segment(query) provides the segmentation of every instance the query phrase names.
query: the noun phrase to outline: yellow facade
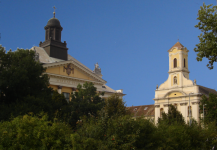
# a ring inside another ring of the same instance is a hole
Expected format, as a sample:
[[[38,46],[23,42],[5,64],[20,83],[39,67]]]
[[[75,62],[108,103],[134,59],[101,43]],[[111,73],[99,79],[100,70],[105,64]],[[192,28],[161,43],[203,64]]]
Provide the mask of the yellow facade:
[[[66,69],[64,72],[64,66],[57,66],[59,67],[47,68],[46,72],[49,73],[61,75],[66,76],[78,78],[89,80],[93,81],[93,79],[86,75],[82,73],[80,72],[82,71],[78,71],[80,70],[74,68],[74,73],[71,73],[69,76],[66,72]]]
[[[170,65],[173,67],[174,66],[174,61],[173,60],[176,58],[177,59],[177,67],[180,67],[180,65],[178,62],[180,60],[180,56],[178,52],[182,50],[173,49],[173,51],[169,52],[169,54],[175,54],[175,55],[171,55],[170,59],[171,59],[171,62],[170,62],[171,64]],[[175,53],[176,53],[176,54]]]

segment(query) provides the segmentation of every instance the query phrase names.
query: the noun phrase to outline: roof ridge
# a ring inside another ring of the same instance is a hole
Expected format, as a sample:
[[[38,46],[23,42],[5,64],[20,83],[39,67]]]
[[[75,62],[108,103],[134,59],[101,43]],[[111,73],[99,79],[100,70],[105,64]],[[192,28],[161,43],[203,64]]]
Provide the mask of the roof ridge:
[[[179,49],[184,48],[184,47],[179,41],[175,43],[168,51],[170,51],[172,48],[177,47]]]

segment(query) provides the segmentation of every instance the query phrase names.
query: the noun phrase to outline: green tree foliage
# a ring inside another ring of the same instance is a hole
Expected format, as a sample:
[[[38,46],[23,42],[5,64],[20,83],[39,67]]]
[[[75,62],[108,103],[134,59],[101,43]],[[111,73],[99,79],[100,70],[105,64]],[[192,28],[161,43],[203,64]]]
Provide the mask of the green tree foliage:
[[[0,91],[1,89],[0,98],[0,103],[9,104],[16,102],[20,102],[25,101],[27,97],[33,97],[38,98],[49,99],[51,96],[51,92],[52,92],[51,88],[48,88],[49,83],[49,79],[47,75],[42,73],[46,72],[45,71],[45,69],[39,62],[35,61],[35,52],[31,50],[18,49],[14,52],[11,51],[11,50],[6,53],[5,49],[1,46],[0,47],[0,82]]]
[[[203,110],[203,105],[205,109],[204,114],[205,112],[205,117],[203,118],[205,123],[217,122],[217,96],[216,94],[211,93],[210,92],[209,97],[207,97],[204,95],[202,96],[202,100],[200,102],[200,110]],[[203,111],[199,111],[202,113],[203,113]]]
[[[15,117],[19,115],[23,115],[29,112],[34,112],[32,113],[37,114],[42,111],[46,112],[51,120],[55,117],[54,113],[67,105],[64,96],[59,94],[48,87],[49,83],[48,75],[44,74],[46,69],[37,61],[35,61],[35,52],[31,50],[18,49],[14,52],[10,51],[6,52],[4,48],[0,45],[0,91],[1,89],[0,96],[0,120],[8,120],[11,115]]]
[[[163,112],[162,114],[162,118],[159,118],[158,121],[159,124],[165,123],[169,125],[171,125],[175,123],[176,125],[176,123],[184,125],[185,123],[185,121],[182,115],[175,107],[176,106],[170,105],[169,104],[169,108],[168,113]]]
[[[207,138],[208,140],[210,136],[207,131],[207,130],[202,128],[196,124],[192,123],[192,126],[180,124],[178,122],[174,122],[174,123],[170,125],[163,123],[159,125],[157,131],[156,129],[155,136],[159,137],[158,138],[158,149],[161,150],[174,150],[178,149],[183,150],[187,149],[188,150],[197,150],[206,149],[206,147],[210,147],[207,142]]]
[[[70,149],[72,148],[71,144],[71,140],[70,135],[71,137],[72,132],[68,125],[59,122],[57,123],[49,121],[48,120],[48,116],[42,114],[37,117],[38,116],[29,115],[25,115],[21,118],[20,116],[15,118],[10,121],[1,122],[0,125],[0,149],[26,149],[49,150],[57,150]]]
[[[100,97],[100,95],[104,95],[104,93],[97,93],[96,87],[93,86],[95,85],[91,82],[87,82],[83,84],[83,86],[79,84],[77,87],[77,91],[71,93],[71,100],[69,103],[70,106],[72,111],[71,112],[72,115],[71,120],[72,126],[75,126],[77,121],[83,116],[97,116],[97,112],[103,108],[104,104],[104,99]]]
[[[119,116],[128,114],[128,112],[126,108],[125,103],[117,94],[113,94],[115,95],[112,95],[105,100],[105,103],[104,110],[108,115],[108,116],[112,117],[110,116]]]
[[[83,118],[82,126],[76,132],[73,136],[72,140],[73,146],[79,149],[95,150],[99,149],[107,150],[116,149],[121,150],[144,149],[156,149],[158,145],[156,144],[158,140],[154,140],[156,126],[148,120],[140,118],[136,119],[138,120],[133,119],[129,116],[111,117],[111,118],[106,115],[102,115],[98,118],[92,117],[88,119]]]
[[[209,62],[207,65],[207,66],[209,69],[213,69],[213,63],[217,61],[217,19],[217,6],[207,5],[206,6],[204,2],[203,6],[201,6],[199,11],[198,12],[198,16],[197,20],[199,20],[198,24],[194,26],[203,32],[197,37],[199,37],[200,43],[196,45],[196,48],[194,48],[194,51],[197,52],[197,61],[203,61],[201,60],[205,57],[208,58]]]

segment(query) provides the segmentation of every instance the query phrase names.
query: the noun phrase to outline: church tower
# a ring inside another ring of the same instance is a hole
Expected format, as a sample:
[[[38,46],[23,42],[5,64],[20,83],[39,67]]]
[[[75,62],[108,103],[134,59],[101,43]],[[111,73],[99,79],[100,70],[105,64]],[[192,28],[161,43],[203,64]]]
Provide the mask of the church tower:
[[[63,29],[60,24],[60,21],[56,18],[55,17],[55,7],[54,5],[54,10],[53,14],[54,14],[53,18],[49,19],[46,26],[44,27],[45,31],[45,40],[42,44],[42,42],[40,42],[39,47],[45,48],[44,49],[50,57],[57,58],[57,59],[68,60],[68,48],[66,46],[66,42],[65,40],[62,44],[61,39],[61,33]]]
[[[155,121],[157,124],[158,118],[162,117],[162,112],[168,113],[168,112],[169,105],[173,105],[178,109],[176,110],[180,111],[184,118],[187,123],[190,119],[188,118],[193,118],[198,121],[199,119],[199,106],[200,96],[201,90],[202,88],[196,84],[196,80],[193,81],[189,79],[188,58],[188,52],[190,51],[179,42],[177,42],[168,50],[169,56],[169,70],[168,75],[169,73],[168,79],[158,87],[159,86],[156,87],[154,100],[155,102]],[[189,96],[190,98],[190,104],[189,101]]]
[[[168,50],[169,54],[169,74],[170,82],[171,87],[183,86],[183,81],[184,83],[183,77],[187,79],[189,79],[189,73],[190,73],[188,69],[188,52],[189,52],[186,47],[185,47],[179,42],[178,42]]]

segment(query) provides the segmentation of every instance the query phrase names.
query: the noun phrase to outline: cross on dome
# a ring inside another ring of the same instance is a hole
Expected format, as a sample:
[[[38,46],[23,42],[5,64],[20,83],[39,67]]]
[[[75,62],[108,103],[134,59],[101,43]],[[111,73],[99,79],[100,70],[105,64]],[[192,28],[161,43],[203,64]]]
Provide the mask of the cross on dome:
[[[54,5],[53,9],[54,7],[54,13],[53,11],[54,17],[55,19],[55,11],[56,7]]]

